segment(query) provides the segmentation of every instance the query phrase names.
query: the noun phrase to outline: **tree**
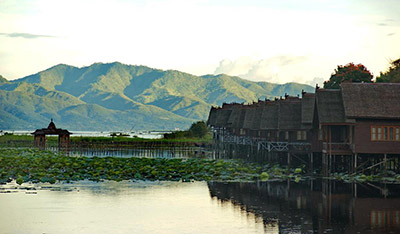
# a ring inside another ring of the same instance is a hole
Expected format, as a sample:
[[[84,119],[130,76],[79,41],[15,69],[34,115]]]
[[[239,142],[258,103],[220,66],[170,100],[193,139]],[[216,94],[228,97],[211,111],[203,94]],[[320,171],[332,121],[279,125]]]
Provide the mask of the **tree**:
[[[204,138],[210,133],[210,129],[209,129],[204,121],[199,121],[197,122],[192,124],[189,130],[183,131],[178,131],[170,133],[164,134],[164,138],[167,139],[174,139],[195,138]]]
[[[388,70],[384,73],[381,72],[379,77],[377,77],[376,82],[379,83],[400,83],[400,58],[396,60],[391,62],[391,65]]]
[[[335,71],[331,76],[329,80],[324,82],[324,88],[329,89],[339,89],[340,85],[343,81],[358,82],[364,82],[371,83],[372,81],[373,76],[371,73],[364,65],[360,64],[355,65],[354,63],[350,63],[348,64],[343,66],[339,65]]]
[[[192,124],[189,130],[189,135],[194,136],[192,137],[202,138],[206,136],[210,130],[209,129],[204,121],[199,121],[197,122]]]

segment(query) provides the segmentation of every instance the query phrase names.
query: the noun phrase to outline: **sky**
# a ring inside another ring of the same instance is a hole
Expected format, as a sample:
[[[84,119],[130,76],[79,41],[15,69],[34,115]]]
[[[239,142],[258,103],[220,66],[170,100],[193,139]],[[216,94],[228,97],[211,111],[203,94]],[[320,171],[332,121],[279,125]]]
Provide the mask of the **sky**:
[[[61,63],[79,67],[88,66],[96,62],[118,62],[135,65],[145,65],[153,68],[178,70],[196,75],[217,74],[223,73],[242,77],[249,80],[279,83],[296,82],[314,85],[328,79],[338,65],[344,65],[351,62],[364,64],[376,76],[387,69],[391,61],[400,58],[400,0],[394,0],[239,0],[70,0],[0,0],[0,75],[10,80],[25,77]]]

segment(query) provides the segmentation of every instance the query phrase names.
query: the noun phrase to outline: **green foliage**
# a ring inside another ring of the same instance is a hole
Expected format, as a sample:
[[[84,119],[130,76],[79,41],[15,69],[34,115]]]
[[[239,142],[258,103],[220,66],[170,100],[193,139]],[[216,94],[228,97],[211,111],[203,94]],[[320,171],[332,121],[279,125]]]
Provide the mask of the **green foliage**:
[[[263,181],[267,181],[269,178],[269,174],[266,172],[262,172],[260,175],[260,180]]]
[[[373,76],[371,73],[364,65],[360,64],[354,65],[356,64],[350,63],[348,64],[343,66],[339,65],[335,71],[331,76],[329,80],[324,82],[324,88],[329,89],[338,89],[340,88],[340,84],[345,81],[354,82],[362,82],[371,83],[372,81]]]
[[[23,177],[18,175],[16,181],[17,184],[20,185],[24,182],[24,181]]]
[[[383,73],[381,72],[379,77],[376,78],[376,82],[379,83],[400,83],[400,58],[396,60],[391,62],[391,64],[389,68],[386,72]]]
[[[302,173],[302,169],[300,168],[296,168],[294,172],[295,173],[297,174]]]
[[[188,131],[176,131],[172,133],[164,134],[164,138],[167,139],[192,139],[190,138],[199,139],[204,139],[211,138],[211,131],[208,127],[204,121],[199,121],[197,122],[192,124]]]
[[[199,121],[197,122],[192,124],[189,130],[188,131],[190,136],[198,138],[203,138],[207,136],[210,132],[210,130],[207,125],[204,121]]]

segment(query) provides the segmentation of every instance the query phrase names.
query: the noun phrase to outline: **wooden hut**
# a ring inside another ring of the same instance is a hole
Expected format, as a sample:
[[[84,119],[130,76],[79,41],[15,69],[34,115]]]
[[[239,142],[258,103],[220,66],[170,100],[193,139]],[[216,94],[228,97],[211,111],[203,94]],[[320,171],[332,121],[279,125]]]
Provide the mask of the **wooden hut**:
[[[38,129],[34,132],[30,134],[34,134],[34,145],[38,147],[45,147],[46,145],[46,135],[58,135],[58,146],[61,147],[68,147],[71,133],[68,130],[56,128],[55,124],[54,123],[52,119],[47,128]]]
[[[342,83],[341,88],[344,112],[346,119],[350,119],[354,123],[354,127],[352,136],[353,152],[357,154],[363,153],[368,154],[400,154],[400,84],[386,83],[376,83],[372,84],[362,83]]]
[[[317,89],[316,94],[316,114],[314,120],[319,131],[318,136],[318,143],[313,145],[313,151],[322,151],[322,156],[323,164],[327,165],[328,171],[333,172],[341,169],[350,170],[357,170],[359,165],[370,168],[380,165],[380,169],[386,170],[387,166],[396,171],[400,171],[398,155],[400,154],[400,84],[343,83],[338,90]],[[387,157],[391,157],[392,161],[388,164],[386,163]],[[338,161],[344,162],[343,166],[339,165]],[[340,157],[337,161],[336,156]]]
[[[314,121],[316,122],[315,126],[318,127],[318,137],[318,142],[312,147],[316,152],[320,152],[331,155],[351,155],[352,153],[350,145],[352,142],[351,134],[353,129],[354,121],[346,118],[344,111],[344,109],[341,90],[329,89],[316,89],[316,113]]]
[[[306,131],[301,130],[301,99],[297,97],[292,97],[286,96],[285,99],[278,100],[279,107],[278,116],[277,133],[278,141],[290,142],[299,141],[303,142],[307,140],[307,136]]]

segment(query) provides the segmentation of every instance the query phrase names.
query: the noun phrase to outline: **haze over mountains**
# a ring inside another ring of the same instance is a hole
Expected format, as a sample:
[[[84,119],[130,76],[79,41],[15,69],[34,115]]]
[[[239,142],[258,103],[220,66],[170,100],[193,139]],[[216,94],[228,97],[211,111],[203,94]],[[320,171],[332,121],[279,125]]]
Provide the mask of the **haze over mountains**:
[[[314,88],[307,85],[295,83],[289,83],[281,85],[264,82],[254,82],[231,76],[223,75],[214,75],[196,76],[186,73],[173,70],[164,71],[143,66],[126,65],[118,62],[112,63],[96,63],[86,67],[79,68],[62,64],[57,65],[46,70],[20,79],[9,81],[0,76],[0,129],[32,129],[46,127],[52,117],[57,126],[71,130],[172,130],[176,128],[186,129],[195,121],[207,119],[210,107],[214,105],[220,105],[224,102],[250,102],[262,99],[282,96],[286,93],[290,95],[299,95],[303,89],[307,92],[313,92]]]

